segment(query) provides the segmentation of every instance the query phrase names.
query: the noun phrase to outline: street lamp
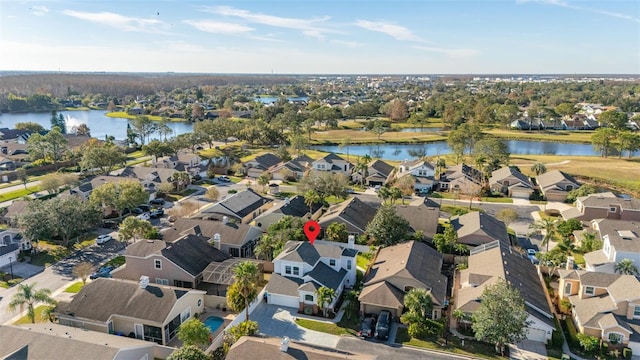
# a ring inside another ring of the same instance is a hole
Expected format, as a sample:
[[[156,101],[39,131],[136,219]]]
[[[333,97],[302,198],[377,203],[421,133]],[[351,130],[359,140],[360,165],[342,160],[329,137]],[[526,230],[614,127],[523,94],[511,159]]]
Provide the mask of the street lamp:
[[[12,264],[12,256],[9,256],[10,264],[11,280],[15,280],[14,279]]]

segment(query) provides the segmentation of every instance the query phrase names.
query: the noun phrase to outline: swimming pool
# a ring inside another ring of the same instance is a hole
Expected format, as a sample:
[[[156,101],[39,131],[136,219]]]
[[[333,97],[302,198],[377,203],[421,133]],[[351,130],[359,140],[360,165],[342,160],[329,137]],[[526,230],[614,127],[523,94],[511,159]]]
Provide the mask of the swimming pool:
[[[212,334],[216,332],[221,325],[222,325],[224,321],[225,320],[221,318],[216,316],[209,316],[204,322],[204,324],[208,327]]]

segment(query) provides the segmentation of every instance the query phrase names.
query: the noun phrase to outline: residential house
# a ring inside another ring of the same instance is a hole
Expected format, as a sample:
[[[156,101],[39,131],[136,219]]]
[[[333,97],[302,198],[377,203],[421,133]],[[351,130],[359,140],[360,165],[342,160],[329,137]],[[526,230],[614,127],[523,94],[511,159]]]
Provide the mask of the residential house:
[[[176,349],[124,336],[118,336],[66,326],[54,323],[46,323],[46,326],[35,326],[31,324],[17,325],[0,325],[0,339],[11,339],[11,341],[3,341],[3,345],[0,349],[0,358],[8,360],[47,359],[83,359],[106,360],[153,359],[165,359]]]
[[[478,170],[465,164],[461,164],[447,168],[441,176],[439,180],[438,187],[441,191],[446,191],[469,195],[476,194],[481,188],[483,184],[483,174]]]
[[[640,223],[636,221],[605,219],[591,220],[591,227],[599,236],[603,244],[602,249],[584,254],[585,264],[586,271],[593,271],[611,273],[615,273],[615,265],[620,261],[624,259],[630,259],[636,264],[640,264]]]
[[[430,191],[435,185],[435,170],[432,164],[427,161],[420,159],[410,161],[405,161],[400,164],[396,177],[399,178],[405,176],[411,176],[415,179],[414,190],[423,192],[426,191]]]
[[[30,201],[22,200],[15,200],[8,206],[4,210],[0,219],[2,223],[10,226],[17,227],[17,217],[24,212]]]
[[[263,359],[280,360],[341,360],[345,359],[360,360],[374,360],[376,356],[349,351],[337,350],[333,348],[325,348],[314,345],[310,345],[300,342],[294,342],[287,337],[280,338],[243,336],[231,346],[225,358],[227,360]]]
[[[15,244],[19,244],[20,251],[27,251],[32,249],[32,245],[30,241],[22,237],[22,235],[19,229],[8,229],[0,232],[0,246],[6,246]]]
[[[580,185],[573,177],[559,170],[552,170],[537,176],[536,180],[540,191],[545,197],[549,201],[563,202],[566,201],[567,196],[570,191],[578,188]]]
[[[198,174],[200,171],[200,166],[202,159],[198,154],[194,153],[180,153],[177,155],[167,156],[156,159],[152,162],[152,167],[160,168],[173,169],[177,171],[184,172],[193,173],[192,175]]]
[[[351,237],[348,244],[324,244],[290,241],[286,243],[284,249],[273,261],[274,271],[265,289],[267,293],[267,302],[271,304],[296,308],[301,312],[318,313],[317,296],[316,291],[322,286],[330,288],[335,290],[336,295],[332,302],[326,307],[334,308],[344,289],[353,287],[356,281],[356,256],[358,251],[354,249],[354,238]]]
[[[562,118],[562,130],[586,130],[591,129],[588,121],[587,120],[587,116],[583,114],[575,114],[569,118]]]
[[[270,153],[265,153],[243,163],[247,177],[256,178],[266,172],[271,168],[277,165],[282,161],[279,157],[274,154]]]
[[[525,307],[528,314],[528,320],[527,338],[534,341],[547,342],[552,339],[552,333],[555,329],[552,310],[544,290],[545,285],[538,273],[536,268],[529,259],[511,251],[509,245],[498,241],[494,241],[471,251],[471,255],[468,258],[468,268],[460,271],[460,289],[454,289],[456,302],[455,307],[470,315],[480,307],[482,295],[486,288],[501,281],[505,281],[519,291],[525,302]]]
[[[401,204],[396,204],[396,213],[400,216],[408,221],[412,232],[415,233],[419,231],[422,231],[424,239],[431,241],[438,230],[440,211],[439,205],[433,201],[427,198],[421,198],[407,205]]]
[[[351,163],[339,156],[334,153],[329,153],[323,157],[312,162],[312,171],[331,172],[335,174],[342,174],[346,176],[350,176],[352,171],[353,166]]]
[[[128,179],[123,177],[115,176],[102,175],[94,177],[87,181],[69,190],[69,194],[73,195],[83,200],[87,200],[90,196],[92,191],[97,188],[105,184],[110,183],[119,183],[125,181],[131,181],[134,179]]]
[[[248,224],[231,222],[224,218],[220,221],[199,219],[183,218],[179,218],[167,229],[162,234],[162,239],[168,242],[173,242],[179,239],[186,234],[192,234],[202,236],[208,239],[209,242],[219,239],[219,244],[214,244],[224,253],[236,257],[247,258],[254,257],[254,249],[257,242],[262,235],[262,229]]]
[[[309,157],[305,155],[301,155],[291,160],[286,162],[282,162],[273,167],[269,171],[273,180],[294,180],[301,179],[304,175],[311,167],[314,160]]]
[[[311,206],[311,207],[306,204],[303,196],[295,195],[295,196],[281,200],[274,200],[272,207],[257,217],[249,224],[256,226],[265,231],[273,224],[276,223],[286,216],[309,219],[318,219],[322,212],[322,204],[318,203]]]
[[[168,168],[159,168],[135,166],[128,166],[121,171],[119,175],[121,177],[133,178],[139,180],[142,186],[149,192],[156,192],[160,187],[160,185],[173,183],[171,179],[173,175],[177,172],[177,170]]]
[[[363,173],[363,171],[357,171],[352,174],[351,177],[352,182],[357,183],[363,183],[368,186],[375,186],[377,185],[382,186],[388,183],[392,176],[395,170],[393,166],[381,160],[376,159],[371,161],[368,165],[366,174]],[[364,183],[362,180],[364,175],[368,175],[364,179]]]
[[[22,143],[2,142],[0,145],[0,155],[4,158],[13,162],[16,168],[17,167],[30,161],[27,149],[27,143]]]
[[[447,277],[440,273],[443,261],[442,254],[424,243],[415,241],[411,241],[379,249],[373,259],[364,279],[364,286],[359,296],[361,314],[378,313],[383,310],[388,310],[394,318],[400,317],[404,310],[404,295],[412,289],[418,288],[427,290],[431,296],[433,304],[433,311],[426,316],[434,320],[441,319],[442,309],[446,303]]]
[[[510,240],[506,226],[503,222],[488,214],[480,212],[472,212],[452,218],[450,222],[452,227],[456,230],[458,237],[457,242],[463,244],[473,247],[492,242],[497,240],[506,245],[510,245]]]
[[[572,307],[572,318],[579,332],[588,335],[597,337],[611,345],[620,344],[630,347],[633,354],[640,354],[640,283],[637,278],[632,275],[613,274],[578,270],[568,270],[560,269],[559,295],[561,300],[568,300]]]
[[[520,130],[540,130],[544,129],[544,125],[541,119],[535,118],[527,118],[523,119],[516,119],[510,123],[510,128]]]
[[[563,127],[563,123],[561,119],[557,118],[553,118],[549,119],[541,119],[542,127],[545,130],[555,130],[562,129]]]
[[[162,345],[166,345],[176,337],[177,331],[181,324],[196,314],[204,312],[204,291],[151,284],[147,276],[142,276],[139,282],[118,279],[100,278],[86,284],[73,298],[70,302],[59,302],[57,308],[56,315],[60,324],[110,334],[121,334],[143,340],[155,342]]]
[[[103,140],[99,140],[88,135],[65,134],[62,134],[67,142],[67,148],[72,149],[78,149],[80,148],[89,142],[92,141],[96,142],[100,144],[105,142]]]
[[[490,189],[494,192],[503,194],[515,198],[529,199],[534,191],[533,186],[528,177],[523,174],[515,167],[506,166],[493,172],[489,180]]]
[[[27,141],[31,134],[31,131],[27,130],[23,130],[4,128],[0,128],[0,138],[5,142],[17,143],[26,144]]]
[[[210,239],[204,236],[191,234],[187,234],[172,242],[161,240],[142,240],[128,246],[125,252],[126,265],[111,272],[114,278],[136,280],[143,276],[148,276],[153,283],[164,285],[169,285],[185,288],[196,288],[202,280],[202,271],[212,262],[221,262],[230,257],[210,243]]]
[[[566,220],[571,219],[575,219],[583,221],[590,221],[594,219],[612,219],[634,221],[640,221],[640,199],[632,198],[621,198],[610,192],[604,192],[576,198],[575,208],[567,209],[561,213]]]
[[[18,257],[20,252],[20,245],[16,243],[6,243],[2,242],[0,245],[0,268],[5,267],[11,267],[13,263],[18,261]]]
[[[273,205],[271,199],[263,197],[250,188],[248,189],[231,195],[209,207],[201,211],[199,216],[203,218],[207,218],[222,220],[225,216],[236,221],[246,224],[251,222],[261,214],[267,210]]]
[[[330,224],[336,222],[345,224],[349,234],[358,235],[364,234],[366,231],[366,227],[376,214],[377,210],[355,197],[346,200],[340,203],[330,206],[328,210],[321,216],[317,220],[322,229],[326,229]]]

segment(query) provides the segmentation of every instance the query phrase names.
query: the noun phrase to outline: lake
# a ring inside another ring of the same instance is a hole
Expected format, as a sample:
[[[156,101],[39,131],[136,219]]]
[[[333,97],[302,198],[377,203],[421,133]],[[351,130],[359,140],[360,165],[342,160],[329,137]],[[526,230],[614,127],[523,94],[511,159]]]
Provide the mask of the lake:
[[[274,103],[280,98],[278,97],[256,97],[255,100],[263,103],[264,104],[269,104]],[[305,96],[306,97],[287,97],[288,102],[289,101],[298,102],[304,101],[304,102],[308,101],[309,98]]]
[[[118,140],[122,140],[126,139],[126,134],[128,119],[106,117],[106,110],[88,110],[86,111],[60,111],[66,118],[67,132],[71,132],[72,127],[85,123],[89,127],[91,136],[95,137],[99,139],[104,139],[106,135],[112,136]],[[51,113],[27,113],[15,114],[5,113],[0,115],[0,127],[14,129],[16,123],[32,122],[42,125],[46,130],[51,128]],[[192,131],[192,124],[187,122],[170,122],[166,124],[174,131],[172,137]],[[159,134],[151,137],[154,138],[159,138]]]
[[[425,144],[385,144],[353,145],[341,148],[336,145],[326,146],[320,145],[311,147],[312,149],[347,154],[361,156],[368,154],[374,158],[379,158],[400,161],[407,159],[413,159],[422,156],[436,156],[442,154],[447,154],[452,152],[450,148],[445,141]],[[564,143],[516,140],[509,140],[505,142],[511,154],[524,155],[540,155],[544,154],[555,155],[578,156],[599,156],[600,154],[594,150],[591,144]]]

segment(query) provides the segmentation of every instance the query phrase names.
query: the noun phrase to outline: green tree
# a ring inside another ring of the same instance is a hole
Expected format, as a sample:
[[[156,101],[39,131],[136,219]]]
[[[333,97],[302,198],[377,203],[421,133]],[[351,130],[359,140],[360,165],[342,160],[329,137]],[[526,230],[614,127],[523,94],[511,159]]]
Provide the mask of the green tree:
[[[16,123],[13,127],[17,130],[24,130],[28,131],[32,133],[37,133],[44,132],[45,129],[40,124],[32,122],[26,122],[22,123]]]
[[[558,234],[564,238],[568,238],[572,235],[574,231],[578,230],[582,230],[583,228],[581,221],[574,219],[567,220],[562,220],[558,221],[556,227]]]
[[[284,246],[285,241],[281,234],[274,235],[264,234],[258,243],[255,248],[255,252],[256,258],[271,261],[281,252]]]
[[[458,158],[465,154],[465,150],[468,150],[470,154],[476,143],[484,137],[484,136],[479,126],[474,124],[472,125],[466,123],[459,126],[454,130],[451,130],[448,135],[447,142]]]
[[[555,113],[556,113],[562,116],[571,116],[575,114],[577,110],[575,104],[571,103],[561,103],[554,108]]]
[[[567,202],[572,203],[576,201],[578,197],[581,197],[596,193],[598,192],[598,189],[593,186],[588,184],[584,184],[577,188],[570,191],[567,196]]]
[[[624,258],[615,264],[615,272],[618,273],[626,275],[631,275],[638,276],[639,274],[638,269],[635,265],[633,260],[626,258]]]
[[[209,186],[204,194],[206,198],[212,201],[217,201],[219,198],[220,194],[218,190],[215,186]]]
[[[584,231],[582,234],[582,239],[580,247],[580,252],[586,253],[601,249],[602,247],[602,242],[596,238],[596,233],[589,231]]]
[[[445,230],[443,234],[438,234],[434,235],[433,241],[436,248],[440,253],[452,253],[456,250],[456,246],[458,237],[457,233],[454,227],[448,226]]]
[[[322,286],[316,290],[316,295],[317,303],[318,307],[322,309],[324,317],[328,317],[328,307],[336,296],[336,293],[334,289]]]
[[[26,191],[27,188],[27,184],[29,179],[29,177],[25,169],[23,168],[19,168],[16,170],[16,174],[19,181],[22,182],[23,185]]]
[[[44,303],[52,305],[55,304],[55,300],[51,298],[51,292],[48,288],[39,289],[35,289],[36,283],[30,284],[18,284],[18,291],[13,296],[8,306],[8,310],[12,312],[17,308],[19,308],[21,313],[26,305],[27,309],[27,316],[32,323],[35,323],[35,304]]]
[[[533,172],[538,176],[546,172],[547,170],[545,165],[541,162],[535,162],[531,167],[531,171]]]
[[[422,288],[414,288],[404,295],[404,305],[406,312],[401,316],[400,321],[404,324],[408,324],[408,331],[410,336],[418,338],[424,338],[428,335],[433,335],[438,334],[442,331],[443,325],[442,323],[432,320],[433,312],[433,305],[432,298],[429,292]]]
[[[619,157],[622,157],[622,153],[627,150],[628,156],[630,159],[635,151],[636,153],[640,148],[640,134],[633,133],[629,131],[622,131],[618,133],[616,148],[619,152]]]
[[[99,143],[91,140],[83,149],[80,165],[83,170],[99,169],[101,174],[107,174],[119,166],[125,166],[127,157],[122,148],[110,143]]]
[[[623,112],[615,110],[609,110],[604,112],[599,115],[598,120],[602,126],[614,129],[620,131],[628,129],[627,126],[629,120],[627,114]]]
[[[330,224],[326,227],[325,233],[327,240],[336,242],[347,243],[349,234],[347,230],[346,224],[342,223],[335,222]]]
[[[505,223],[508,228],[509,224],[519,219],[519,217],[518,213],[514,210],[510,208],[506,208],[501,210],[496,214],[496,218],[501,221]]]
[[[587,352],[591,352],[597,348],[600,340],[596,337],[584,334],[585,333],[577,333],[577,338],[579,342],[581,347]]]
[[[124,221],[120,224],[118,234],[118,240],[126,244],[132,239],[134,239],[134,242],[144,237],[146,233],[150,232],[153,227],[149,221],[145,220],[138,219],[130,216],[124,219]]]
[[[382,205],[372,220],[367,226],[366,231],[367,235],[372,239],[373,244],[381,246],[390,246],[401,242],[407,239],[410,229],[408,221],[397,214],[395,207],[388,205]]]
[[[609,153],[615,148],[615,141],[617,137],[617,130],[610,128],[598,128],[595,132],[591,137],[591,141],[593,146],[595,150],[601,152],[602,157],[607,158]]]
[[[193,345],[194,346],[207,346],[209,343],[209,338],[211,335],[209,328],[199,320],[196,318],[192,317],[181,324],[178,329],[177,333],[178,339],[182,341],[185,346]]]
[[[483,139],[476,142],[473,148],[473,152],[476,157],[483,157],[490,160],[487,162],[488,166],[485,173],[489,173],[497,169],[502,165],[508,165],[510,154],[506,145],[502,140],[493,138]],[[481,167],[479,170],[483,170]]]
[[[257,264],[251,261],[245,261],[238,264],[234,269],[234,276],[238,289],[238,291],[241,295],[244,301],[246,321],[249,321],[249,304],[257,297],[260,278],[260,271]]]
[[[376,135],[378,140],[380,140],[382,134],[384,134],[387,130],[387,129],[381,121],[377,120],[375,120],[373,125],[371,129],[371,132]]]
[[[476,339],[495,344],[497,350],[504,356],[504,349],[506,344],[518,342],[526,338],[528,324],[527,320],[528,316],[525,306],[524,300],[519,292],[510,285],[503,281],[501,281],[485,288],[482,295],[479,307],[472,315],[472,328],[475,334]]]
[[[104,209],[109,208],[113,208],[120,216],[125,208],[132,209],[140,204],[145,203],[149,200],[149,195],[140,183],[140,182],[133,180],[124,180],[117,183],[111,182],[106,183],[94,189],[89,198],[90,202],[100,206]]]
[[[409,175],[405,175],[396,180],[395,184],[394,184],[400,191],[403,196],[410,196],[413,194],[414,190],[415,183],[415,179],[413,176]],[[404,197],[402,200],[404,204]]]
[[[543,234],[543,239],[541,243],[542,247],[546,245],[546,251],[549,252],[549,245],[550,241],[556,238],[557,234],[557,229],[558,221],[555,219],[549,218],[545,218],[530,224],[529,228],[533,230],[533,234]]]
[[[131,128],[132,133],[140,140],[141,145],[144,145],[149,137],[157,131],[157,125],[147,116],[137,116],[137,117],[129,121]]]
[[[260,185],[262,187],[262,191],[265,192],[266,192],[267,186],[269,185],[270,179],[269,175],[267,174],[261,174],[256,180],[259,186]]]
[[[316,191],[312,190],[307,190],[304,194],[304,201],[307,206],[309,206],[309,214],[313,214],[313,207],[315,204],[319,204],[322,200],[320,196]]]
[[[186,345],[173,351],[167,358],[167,360],[210,360],[210,357],[204,353],[201,349],[196,346],[190,345]]]
[[[155,139],[146,144],[142,146],[142,150],[146,156],[147,155],[152,156],[156,158],[168,155],[174,153],[174,149],[170,145],[168,142],[163,142],[159,140]]]
[[[344,174],[334,174],[330,172],[319,172],[321,173],[307,175],[300,180],[298,187],[299,193],[304,194],[309,190],[315,191],[323,202],[327,197],[332,196],[344,199],[347,197],[348,179]]]
[[[82,283],[85,284],[87,279],[94,271],[94,266],[90,263],[86,262],[82,262],[78,264],[73,268],[73,275],[81,279]]]

